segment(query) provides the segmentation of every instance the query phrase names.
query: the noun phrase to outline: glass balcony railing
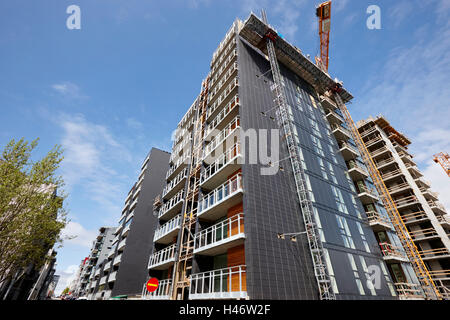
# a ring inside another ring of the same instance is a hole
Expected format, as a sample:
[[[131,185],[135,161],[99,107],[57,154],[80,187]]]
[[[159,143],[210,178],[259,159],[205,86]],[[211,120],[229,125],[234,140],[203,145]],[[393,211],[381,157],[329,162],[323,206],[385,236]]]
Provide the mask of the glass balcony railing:
[[[165,186],[163,190],[162,195],[163,198],[168,194],[182,181],[187,177],[188,171],[187,173],[187,168],[184,168],[178,175]]]
[[[210,155],[212,152],[214,150],[220,145],[239,128],[240,128],[240,117],[236,116],[227,126],[208,143],[204,149],[203,154],[202,153],[203,159]]]
[[[383,256],[386,260],[392,260],[407,261],[408,259],[406,255],[400,247],[397,247],[389,243],[385,242],[379,244],[380,246],[381,252]]]
[[[241,265],[232,267],[204,272],[191,275],[189,290],[189,299],[243,299],[247,298],[246,283],[246,265]]]
[[[181,224],[181,214],[178,215],[156,229],[153,240],[156,241],[171,233],[173,231],[179,229],[179,228]]]
[[[194,253],[200,253],[220,245],[229,244],[235,240],[242,239],[245,237],[244,232],[244,213],[240,213],[229,218],[211,226],[201,231],[195,235],[194,242]]]
[[[147,291],[146,283],[144,283],[142,294],[142,299],[149,300],[169,300],[170,298],[171,291],[172,285],[172,280],[170,279],[166,279],[164,280],[160,280],[158,286],[158,287],[155,291],[151,292]]]
[[[214,162],[207,166],[201,176],[200,180],[200,184],[202,184],[214,175],[223,169],[229,164],[234,163],[237,158],[241,156],[240,144],[237,143],[224,153],[217,158]],[[225,174],[231,174],[231,172],[225,172]],[[235,167],[230,170],[235,170]]]
[[[235,110],[235,107],[239,105],[239,100],[238,95],[234,95],[236,96],[228,103],[225,106],[220,112],[208,125],[206,129],[205,136],[208,137],[210,133],[214,131],[221,123],[228,116]]]
[[[158,218],[161,218],[166,215],[168,216],[173,214],[171,213],[176,213],[175,211],[179,209],[181,209],[181,205],[184,200],[184,190],[181,190],[173,197],[170,200],[163,204],[159,211]]]
[[[216,206],[230,198],[234,195],[242,191],[242,174],[239,173],[228,180],[217,188],[212,191],[206,195],[199,201],[198,208],[198,216],[203,215],[212,208]]]
[[[161,250],[157,251],[151,255],[149,260],[148,267],[150,269],[155,269],[159,267],[164,267],[169,265],[173,263],[175,260],[176,244],[174,244]]]

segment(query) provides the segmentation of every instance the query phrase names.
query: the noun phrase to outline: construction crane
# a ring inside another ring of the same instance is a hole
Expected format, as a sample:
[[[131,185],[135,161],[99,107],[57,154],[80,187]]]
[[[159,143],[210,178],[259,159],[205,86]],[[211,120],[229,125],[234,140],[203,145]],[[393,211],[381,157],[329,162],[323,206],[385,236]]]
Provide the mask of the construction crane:
[[[330,33],[331,11],[331,1],[327,1],[320,4],[316,9],[316,14],[319,19],[319,26],[320,48],[320,57],[315,57],[316,63],[320,68],[322,70],[326,72],[328,71],[329,61],[329,45]]]
[[[448,176],[450,177],[450,156],[446,153],[440,152],[440,153],[433,155],[433,159],[436,163],[440,164]]]
[[[337,81],[333,88],[323,88],[328,95],[333,97],[344,118],[346,124],[350,129],[352,136],[367,167],[373,182],[381,198],[385,208],[390,217],[391,221],[415,272],[423,290],[424,294],[427,299],[442,299],[440,292],[436,287],[427,268],[422,259],[415,244],[412,239],[398,211],[396,206],[387,189],[376,166],[371,157],[347,108],[343,102],[339,92],[342,90],[342,84]],[[319,68],[328,70],[329,38],[330,30],[331,8],[331,1],[327,1],[319,5],[316,10],[316,14],[319,19],[319,33],[321,45],[321,58],[316,62]]]

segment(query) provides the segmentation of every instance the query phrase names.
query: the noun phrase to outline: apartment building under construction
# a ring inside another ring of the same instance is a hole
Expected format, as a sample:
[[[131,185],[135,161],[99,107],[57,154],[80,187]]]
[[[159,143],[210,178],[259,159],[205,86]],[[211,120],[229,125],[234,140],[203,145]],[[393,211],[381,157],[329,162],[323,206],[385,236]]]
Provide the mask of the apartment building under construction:
[[[148,264],[149,276],[159,278],[159,288],[150,294],[143,283],[142,297],[148,299],[423,299],[425,294],[375,189],[350,132],[333,96],[326,96],[326,89],[337,84],[297,48],[278,36],[274,28],[268,25],[265,16],[261,19],[252,14],[245,22],[236,20],[213,55],[209,73],[202,83],[201,91],[178,125],[166,178],[166,185],[153,204],[159,222],[153,237],[153,249]],[[279,160],[255,163],[251,143],[256,136],[259,147],[269,154],[279,152]],[[351,94],[341,87],[338,100],[344,103],[352,99]],[[263,168],[276,169],[274,174],[261,174]],[[278,139],[279,149],[273,147],[271,139]],[[384,238],[376,237],[380,231],[384,231]],[[269,131],[267,135],[260,134],[264,128]],[[378,276],[374,285],[372,273]],[[399,271],[404,277],[394,277]]]
[[[430,183],[426,181],[417,166],[412,155],[408,151],[408,146],[411,142],[405,135],[395,129],[384,116],[379,116],[375,118],[370,118],[358,122],[359,131],[370,153],[393,200],[412,239],[418,248],[419,252],[442,296],[448,299],[450,295],[450,219],[444,207],[438,201],[438,194],[430,190]],[[404,276],[401,272],[391,269],[396,282]],[[377,240],[382,241],[383,235],[380,231],[377,235]]]

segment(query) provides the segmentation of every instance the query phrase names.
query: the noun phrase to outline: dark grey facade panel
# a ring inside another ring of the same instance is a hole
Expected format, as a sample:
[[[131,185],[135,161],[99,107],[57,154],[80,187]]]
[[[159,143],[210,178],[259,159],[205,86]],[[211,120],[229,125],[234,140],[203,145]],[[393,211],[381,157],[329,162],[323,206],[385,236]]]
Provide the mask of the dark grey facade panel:
[[[152,147],[150,153],[149,160],[139,197],[130,226],[130,230],[127,236],[126,245],[123,252],[121,261],[112,293],[112,296],[123,295],[132,295],[141,294],[143,285],[148,278],[148,262],[152,247],[154,232],[158,222],[157,216],[153,214],[153,200],[161,191],[165,184],[165,177],[169,163],[170,153]]]
[[[359,255],[363,255],[368,263],[383,263],[375,237],[370,227],[358,218],[358,212],[365,219],[365,212],[358,198],[355,209],[351,197],[355,195],[345,174],[347,168],[344,160],[338,151],[336,139],[330,133],[327,122],[319,108],[313,108],[309,95],[314,95],[311,87],[281,65],[281,70],[285,80],[288,103],[292,108],[302,150],[307,167],[307,172],[315,198],[314,205],[318,210],[326,240],[324,247],[328,249],[339,291],[337,299],[392,299],[384,278],[381,279],[381,289],[376,291],[376,296],[372,296],[366,286],[364,296],[359,293],[347,254],[352,253],[359,264]],[[247,289],[250,299],[318,299],[318,292],[306,237],[301,235],[297,237],[297,242],[277,239],[276,233],[300,232],[304,230],[303,220],[295,191],[295,184],[289,160],[279,163],[285,169],[272,176],[264,176],[260,174],[261,165],[243,164],[245,228],[246,237],[245,250],[247,269]],[[266,59],[242,41],[238,41],[239,90],[241,126],[243,130],[253,129],[279,129],[277,122],[260,113],[273,108],[272,95],[270,90],[271,78],[270,72],[264,80],[257,76],[265,73],[271,67]],[[321,136],[323,151],[322,161],[331,163],[337,183],[323,179],[318,160],[319,155],[315,152],[312,137],[314,133],[310,119],[317,123]],[[342,216],[346,219],[355,245],[355,249],[346,248],[340,232],[336,216]],[[332,190],[332,184],[340,190],[345,204],[349,214],[339,212]],[[294,82],[301,88],[302,95],[300,104],[303,110],[296,108],[295,91]],[[356,222],[361,224],[365,239],[369,245],[371,253],[367,253]],[[288,155],[286,146],[280,138],[280,159],[285,159]],[[362,266],[358,265],[361,281],[366,285],[366,276],[362,271]],[[267,114],[275,118],[275,111]],[[244,159],[248,159],[248,154],[244,154]]]

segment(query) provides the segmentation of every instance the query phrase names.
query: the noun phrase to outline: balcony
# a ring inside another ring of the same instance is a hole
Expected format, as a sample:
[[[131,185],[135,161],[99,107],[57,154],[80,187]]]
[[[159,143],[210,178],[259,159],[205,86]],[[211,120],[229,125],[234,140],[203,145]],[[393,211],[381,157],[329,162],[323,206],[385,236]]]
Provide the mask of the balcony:
[[[242,158],[239,142],[232,147],[224,153],[218,157],[215,161],[208,166],[202,174],[200,180],[200,185],[204,188],[210,189],[217,185],[220,182],[225,180],[226,178],[239,169]]]
[[[137,197],[132,203],[130,206],[130,211],[132,211],[136,206],[138,202],[138,201]]]
[[[383,257],[385,261],[390,262],[407,262],[409,261],[406,255],[403,251],[403,250],[398,247],[394,246],[389,243],[386,242],[378,244],[380,245],[381,252]]]
[[[409,231],[410,236],[413,241],[426,241],[439,238],[439,236],[435,229],[433,228],[428,228],[426,229],[422,229],[411,231]]]
[[[166,279],[164,280],[160,280],[158,286],[157,290],[153,291],[154,292],[149,292],[146,287],[146,283],[144,284],[142,294],[142,299],[147,300],[168,300],[170,299],[172,284],[172,280],[170,279]]]
[[[388,230],[392,230],[393,228],[391,223],[389,219],[388,218],[383,216],[379,213],[375,211],[370,211],[366,213],[368,222],[372,229],[376,232]]]
[[[132,222],[128,223],[127,223],[124,229],[123,228],[122,237],[126,237],[127,236],[130,229],[131,223]]]
[[[406,152],[400,151],[398,154],[405,164],[408,163],[413,164],[411,165],[416,165],[416,164],[413,160],[413,159],[412,155],[411,155]]]
[[[126,240],[127,240],[126,238],[124,239],[119,243],[117,249],[119,250],[117,251],[122,251],[126,244]]]
[[[423,300],[424,298],[420,285],[416,284],[408,283],[394,283],[396,290],[400,300]]]
[[[432,270],[434,271],[429,271],[429,273],[432,279],[435,280],[450,280],[450,270],[435,270],[437,271]]]
[[[444,206],[440,203],[436,201],[431,200],[427,200],[427,202],[432,210],[436,213],[441,215],[446,214],[446,211]]]
[[[170,220],[161,226],[158,227],[155,232],[154,236],[153,241],[157,243],[168,244],[172,242],[173,238],[177,235],[181,225],[181,214],[180,214]]]
[[[374,137],[369,137],[369,140],[364,142],[364,143],[366,146],[368,148],[377,144],[378,143],[383,141],[382,137],[378,134]]]
[[[189,297],[191,300],[204,299],[247,299],[246,284],[246,266],[244,265],[209,271],[191,275],[189,290]]]
[[[113,261],[113,266],[116,266],[120,264],[122,256],[122,254],[118,254],[120,255],[117,255],[115,259]]]
[[[227,209],[241,202],[243,190],[242,185],[242,175],[239,173],[228,180],[223,184],[206,195],[199,201],[198,206],[198,217],[203,219],[212,221],[217,220],[221,216],[222,216],[226,213]]]
[[[116,280],[117,271],[113,272],[112,272],[109,277],[108,279],[108,283],[115,282]]]
[[[333,110],[332,109],[328,109],[326,115],[326,117],[330,125],[339,125],[344,122],[344,120],[342,116]]]
[[[107,276],[103,276],[100,280],[99,285],[105,284],[106,282]]]
[[[450,218],[447,213],[443,215],[436,215],[436,216],[438,220],[442,225],[445,228],[450,229]]]
[[[397,208],[398,209],[408,207],[414,205],[419,204],[419,202],[417,198],[413,195],[412,195],[410,196],[409,196],[397,199],[394,199],[394,202]]]
[[[442,248],[431,249],[419,251],[419,253],[422,259],[425,260],[443,259],[447,259],[450,258],[450,254],[448,250],[444,247]]]
[[[178,159],[178,160],[174,165],[170,167],[166,174],[166,179],[169,180],[171,179],[179,173],[182,169],[186,168],[188,163],[190,159],[190,154],[187,154]]]
[[[238,66],[237,62],[231,63],[232,59],[231,61],[230,59],[218,78],[221,81],[213,83],[218,85],[211,86],[208,91],[208,102],[211,104],[209,105],[213,104],[215,97],[219,96],[226,87],[233,81],[237,78],[237,74]]]
[[[409,163],[406,163],[405,165],[406,167],[413,176],[414,177],[422,177],[423,175],[417,167],[416,165],[413,165]]]
[[[157,251],[150,256],[148,267],[149,269],[162,270],[166,269],[170,266],[174,264],[175,260],[176,244],[174,244],[161,250]]]
[[[372,133],[376,132],[378,131],[376,127],[374,126],[370,127],[368,127],[368,128],[362,131],[359,131],[361,137],[365,137]]]
[[[380,170],[387,167],[388,166],[396,163],[394,157],[388,157],[390,158],[383,159],[376,162],[375,163],[376,166],[378,170]]]
[[[357,148],[350,144],[344,141],[341,141],[339,144],[340,151],[346,161],[354,159],[358,157],[359,155]]]
[[[331,125],[332,132],[338,141],[345,141],[353,137],[350,131],[342,126],[343,125]]]
[[[414,179],[418,187],[430,188],[431,186],[430,182],[427,181],[419,177]]]
[[[374,159],[379,157],[382,156],[390,154],[390,150],[385,146],[380,148],[379,148],[370,152],[371,157]]]
[[[326,95],[321,95],[320,98],[320,102],[322,106],[326,109],[330,109],[333,110],[337,108],[337,106],[336,104],[331,98]]]
[[[211,104],[210,112],[207,114],[207,118],[209,121],[209,117],[213,116],[217,110],[220,110],[223,104],[226,103],[231,100],[234,96],[231,95],[235,92],[236,92],[239,85],[238,79],[237,77],[233,79],[233,81],[228,84],[220,95],[215,101],[215,102]],[[207,102],[211,102],[209,98]]]
[[[244,216],[242,212],[229,218],[211,226],[206,229],[201,231],[195,235],[194,244],[194,253],[197,254],[213,256],[225,253],[228,249],[243,243],[245,238],[244,229]]]
[[[363,204],[368,204],[373,203],[379,200],[379,198],[374,188],[370,188],[364,185],[358,185],[357,183],[357,187],[358,195],[360,199]]]
[[[387,189],[390,195],[393,196],[394,194],[401,193],[412,188],[411,187],[408,183],[404,182],[406,183],[402,183],[398,184],[392,186]]]
[[[185,168],[172,180],[164,187],[162,194],[163,199],[165,200],[169,199],[175,195],[179,190],[183,188],[188,175],[187,168]]]
[[[428,188],[421,187],[420,190],[426,199],[429,200],[437,201],[438,199],[438,193],[434,192],[433,192]]]
[[[223,129],[226,124],[230,122],[230,120],[238,114],[239,100],[237,94],[220,112],[207,126],[204,139],[210,142],[212,134],[217,133],[219,130]]]
[[[109,270],[111,266],[112,262],[113,261],[109,261],[105,264],[104,269],[105,270]],[[97,269],[99,275],[99,273],[100,269]],[[96,273],[97,275],[97,272]]]
[[[402,171],[399,169],[398,169],[384,173],[381,173],[381,177],[385,183],[386,182],[389,181],[395,178],[397,178],[403,175]]]
[[[239,133],[238,129],[240,128],[240,120],[239,116],[236,116],[228,125],[207,144],[203,151],[202,157],[204,160],[208,156],[219,146],[220,146],[229,139],[231,138],[231,139],[235,136],[239,137]],[[221,150],[220,153],[222,152]]]
[[[365,167],[358,162],[354,160],[351,160],[347,162],[347,164],[349,169],[348,170],[349,175],[353,181],[363,180],[367,178],[368,178],[369,175],[366,170]]]
[[[181,211],[184,200],[184,190],[182,190],[179,192],[161,207],[158,216],[158,218],[164,220],[168,220],[172,218]]]
[[[424,222],[429,221],[429,218],[424,211],[419,211],[415,212],[402,215],[401,216],[402,219],[405,225],[410,225],[419,224]]]

